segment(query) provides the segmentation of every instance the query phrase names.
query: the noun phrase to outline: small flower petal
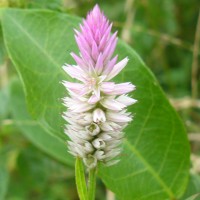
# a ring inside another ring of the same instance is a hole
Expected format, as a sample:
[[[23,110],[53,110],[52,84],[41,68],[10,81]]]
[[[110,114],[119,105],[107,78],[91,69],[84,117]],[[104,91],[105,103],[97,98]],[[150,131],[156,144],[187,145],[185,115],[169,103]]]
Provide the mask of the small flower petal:
[[[73,78],[75,78],[83,82],[84,82],[87,77],[87,76],[83,70],[78,66],[74,66],[67,65],[63,66],[63,68],[67,74],[71,76]]]
[[[138,101],[134,99],[130,97],[129,97],[126,95],[123,95],[119,96],[116,100],[121,103],[127,106],[131,105],[137,102]]]
[[[124,58],[124,59],[115,65],[112,70],[108,75],[106,79],[107,81],[113,78],[126,66],[128,62],[128,58]]]
[[[90,125],[85,127],[86,131],[92,136],[95,136],[101,132],[99,131],[101,131],[99,126],[95,123],[91,123]]]
[[[93,113],[93,121],[97,123],[101,122],[105,122],[106,120],[106,118],[105,113],[100,109],[98,108],[94,110]]]
[[[103,139],[99,138],[96,139],[92,141],[93,146],[97,149],[100,149],[104,148],[106,144],[105,143]]]
[[[123,109],[124,107],[125,109],[125,105],[113,99],[105,98],[104,99],[100,101],[101,105],[102,105],[106,108],[111,109],[109,110],[119,111]]]
[[[90,169],[95,168],[97,164],[97,158],[94,156],[90,155],[88,156],[83,158],[84,164]]]
[[[106,116],[108,120],[118,123],[116,122],[128,122],[132,121],[132,117],[130,117],[124,114],[113,112],[110,111],[106,113]]]
[[[126,83],[116,84],[115,85],[114,90],[109,94],[115,95],[119,95],[128,93],[134,90],[135,88],[136,87],[129,82]]]

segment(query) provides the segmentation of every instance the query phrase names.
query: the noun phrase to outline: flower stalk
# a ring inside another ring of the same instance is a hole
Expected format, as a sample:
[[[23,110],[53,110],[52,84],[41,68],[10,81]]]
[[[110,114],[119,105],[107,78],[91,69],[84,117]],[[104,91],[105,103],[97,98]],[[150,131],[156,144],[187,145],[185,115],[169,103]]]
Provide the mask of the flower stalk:
[[[95,196],[96,182],[96,168],[93,168],[89,170],[88,177],[88,181],[86,185],[86,183],[84,167],[81,159],[77,157],[76,159],[75,170],[76,183],[78,194],[80,200],[95,200]]]
[[[90,169],[89,172],[88,187],[88,194],[89,200],[95,200],[95,196],[96,184],[96,168],[92,168],[94,169]]]

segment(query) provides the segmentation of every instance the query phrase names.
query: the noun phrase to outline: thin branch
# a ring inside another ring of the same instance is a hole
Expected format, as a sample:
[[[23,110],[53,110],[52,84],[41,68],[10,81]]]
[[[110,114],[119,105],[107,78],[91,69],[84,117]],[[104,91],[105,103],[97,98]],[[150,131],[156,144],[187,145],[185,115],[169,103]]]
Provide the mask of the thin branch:
[[[4,119],[6,120],[2,120],[0,124],[1,125],[5,126],[9,125],[13,125],[14,124],[13,120],[9,119]]]
[[[134,0],[126,0],[125,9],[125,10],[127,14],[126,20],[122,30],[122,36],[121,34],[122,39],[128,43],[131,43],[132,42],[131,37],[131,28],[133,25],[134,18],[135,12],[133,5],[134,4]]]
[[[170,99],[171,104],[175,107],[176,110],[179,110],[186,109],[194,107],[196,108],[200,108],[200,100],[193,100],[192,98],[188,97],[183,97],[185,98],[177,99]]]
[[[8,74],[7,63],[8,63],[6,60],[0,68],[0,87],[3,87],[7,85],[9,78],[8,79]]]
[[[106,193],[106,199],[109,200],[115,200],[115,194],[109,190],[107,188]]]
[[[195,99],[198,97],[198,57],[199,49],[200,33],[200,10],[199,13],[197,24],[195,35],[194,44],[193,54],[192,69],[192,75],[191,79],[192,91],[192,98]]]
[[[200,133],[189,133],[188,135],[188,139],[193,142],[200,142]]]
[[[0,126],[15,125],[38,125],[37,121],[31,120],[15,120],[9,119],[5,119],[0,122]]]
[[[167,34],[158,32],[158,31],[151,29],[147,29],[143,27],[138,25],[134,25],[134,28],[132,27],[134,31],[141,33],[145,33],[149,35],[154,37],[158,37],[159,39],[164,41],[170,44],[172,44],[181,48],[186,49],[193,52],[193,45],[191,45],[191,44],[181,40],[181,39],[173,37]],[[124,27],[124,23],[118,22],[114,22],[114,26],[117,27],[123,28]]]
[[[191,157],[192,165],[191,172],[197,174],[195,173],[200,173],[200,157],[198,155],[192,154],[191,153]]]

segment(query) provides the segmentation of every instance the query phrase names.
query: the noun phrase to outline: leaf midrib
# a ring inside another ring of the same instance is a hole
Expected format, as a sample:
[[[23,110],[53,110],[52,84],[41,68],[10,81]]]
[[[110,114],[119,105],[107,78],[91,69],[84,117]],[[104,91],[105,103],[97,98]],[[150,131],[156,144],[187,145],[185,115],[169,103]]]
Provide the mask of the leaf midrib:
[[[12,22],[26,35],[33,43],[36,47],[38,47],[39,50],[52,62],[55,67],[58,67],[59,65],[59,63],[55,62],[53,58],[49,55],[47,51],[46,51],[41,47],[37,41],[38,40],[34,40],[29,33],[30,32],[25,31],[27,30],[25,29],[12,17],[10,16],[12,15],[7,15],[8,18],[11,19]]]
[[[12,15],[6,15],[6,17],[8,17],[13,23],[14,24],[26,35],[28,39],[30,39],[35,46],[39,49],[41,53],[44,53],[42,54],[48,58],[46,59],[49,59],[52,64],[57,68],[58,68],[59,64],[60,63],[55,62],[55,60],[49,55],[47,51],[44,51],[47,49],[43,49],[37,41],[38,40],[34,40],[29,33],[30,32],[25,31],[27,30],[22,27],[24,26],[22,26],[17,22],[19,21],[14,20],[16,19],[10,16]],[[44,115],[45,110],[44,108],[42,112],[43,114]],[[64,73],[64,72],[60,67],[60,71]],[[46,104],[45,107],[47,107]],[[11,55],[10,52],[9,54]],[[15,65],[17,66],[16,63]],[[14,60],[13,58],[12,60]],[[24,82],[23,80],[22,82]],[[9,50],[8,51],[9,53]]]
[[[144,158],[136,148],[132,145],[130,143],[126,138],[124,141],[124,142],[129,149],[138,157],[147,168],[148,170],[157,181],[164,189],[167,194],[168,194],[170,198],[174,198],[174,195],[172,191],[171,190],[161,178],[152,167]]]

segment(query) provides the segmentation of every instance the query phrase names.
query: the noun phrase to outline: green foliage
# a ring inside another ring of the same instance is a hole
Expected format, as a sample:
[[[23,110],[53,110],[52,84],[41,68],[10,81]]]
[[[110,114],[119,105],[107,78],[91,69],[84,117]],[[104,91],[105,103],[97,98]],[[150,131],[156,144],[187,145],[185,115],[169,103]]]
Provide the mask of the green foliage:
[[[1,104],[0,111],[0,120],[4,119],[8,114],[9,110],[9,92],[7,87],[5,87],[1,89],[0,92],[0,106]]]
[[[0,24],[0,66],[1,68],[1,64],[2,66],[5,61],[6,53],[3,39],[2,28]]]
[[[27,146],[21,149],[17,156],[14,170],[10,172],[11,176],[9,185],[8,192],[5,199],[8,200],[35,200],[33,199],[42,200],[46,199],[51,200],[60,199],[64,199],[68,200],[77,199],[77,196],[75,188],[74,175],[74,170],[70,169],[66,169],[66,165],[61,164],[43,154],[43,153],[33,146],[27,143]],[[20,134],[14,136],[20,137]]]
[[[85,171],[83,163],[81,159],[77,157],[76,160],[75,169],[76,177],[76,181],[77,189],[79,196],[80,200],[88,200],[88,194],[86,182],[85,175]]]
[[[116,81],[130,81],[137,86],[137,90],[133,94],[139,103],[130,109],[135,114],[135,120],[130,124],[126,130],[126,138],[124,141],[124,151],[120,157],[121,161],[118,165],[108,168],[100,166],[99,171],[99,175],[103,180],[107,187],[116,193],[119,198],[127,200],[138,199],[147,200],[179,198],[184,192],[187,184],[189,164],[189,147],[185,131],[181,122],[176,113],[167,100],[154,77],[135,52],[124,43],[120,42],[116,51],[119,55],[119,60],[128,55],[130,61],[127,68],[117,77]],[[70,51],[78,52],[74,42],[73,29],[78,26],[79,19],[67,15],[46,11],[30,11],[8,10],[3,13],[2,23],[5,42],[9,55],[16,67],[24,87],[29,111],[32,117],[36,118],[39,126],[45,129],[46,134],[49,134],[64,141],[66,140],[61,127],[64,123],[60,114],[63,110],[61,102],[57,100],[66,95],[64,88],[58,83],[63,80],[70,80],[68,76],[62,71],[61,67],[64,62],[71,63],[73,62],[69,55]],[[41,140],[38,136],[37,141]]]
[[[71,166],[74,166],[74,161],[67,151],[66,145],[65,142],[54,136],[49,134],[41,124],[36,121],[32,120],[28,113],[26,109],[26,106],[24,94],[22,88],[22,86],[18,80],[16,80],[12,82],[11,87],[11,97],[12,101],[11,108],[11,112],[15,121],[15,123],[19,128],[24,136],[34,144],[40,149],[51,156],[55,158],[59,161]]]
[[[8,183],[9,177],[8,171],[7,171],[5,167],[1,162],[2,160],[0,162],[0,200],[3,200],[5,197],[7,190]]]
[[[192,175],[194,174],[190,175],[189,183],[186,191],[184,195],[181,199],[183,200],[187,199],[188,200],[196,200],[200,199],[200,178],[198,175]],[[199,198],[196,197],[198,197],[199,195]]]
[[[35,1],[31,1],[27,3],[27,7],[30,8],[41,8],[45,9],[60,10],[62,7],[62,0],[50,0],[52,1],[46,0],[33,0]]]
[[[192,56],[192,48],[199,9],[199,0],[179,0],[175,1],[171,0],[165,0],[161,1],[157,0],[152,0],[150,1],[137,1],[134,6],[136,13],[134,23],[131,27],[131,36],[132,42],[131,44],[151,68],[158,79],[161,85],[167,93],[174,97],[190,96],[190,91]]]
[[[50,134],[53,133],[64,139],[67,139],[63,133],[63,127],[64,121],[61,116],[63,109],[61,102],[61,98],[65,96],[65,91],[63,86],[59,83],[66,78],[65,74],[60,66],[66,62],[66,47],[62,45],[59,41],[67,41],[67,45],[73,50],[72,44],[75,42],[72,36],[72,31],[74,27],[68,19],[65,19],[64,15],[46,11],[42,12],[46,18],[41,18],[40,12],[30,11],[20,11],[26,15],[18,15],[18,11],[11,11],[14,15],[17,14],[20,18],[16,20],[13,15],[6,17],[5,14],[2,22],[5,26],[5,32],[6,44],[11,57],[15,57],[11,60],[20,68],[17,67],[18,72],[22,70],[24,72],[20,72],[20,76],[23,80],[23,84],[27,87],[25,91],[28,104],[28,108],[31,115],[35,118],[40,118],[43,124]],[[16,28],[16,33],[19,33],[17,37],[6,33],[8,31],[13,34],[12,28]],[[16,49],[10,49],[11,42],[16,42],[16,45],[21,48]],[[29,52],[29,56],[24,53],[25,52]],[[25,23],[27,26],[22,25],[21,23]],[[29,21],[33,16],[34,16],[33,20]],[[68,57],[68,61],[73,60]],[[37,23],[34,23],[36,19]],[[34,24],[34,29],[32,28]],[[70,32],[71,36],[69,37]]]
[[[191,197],[185,200],[199,200],[200,198],[199,194],[195,194],[197,195],[194,195]]]

